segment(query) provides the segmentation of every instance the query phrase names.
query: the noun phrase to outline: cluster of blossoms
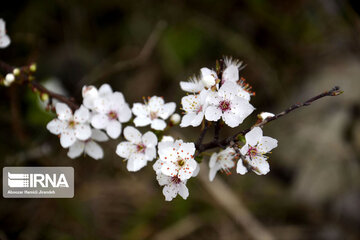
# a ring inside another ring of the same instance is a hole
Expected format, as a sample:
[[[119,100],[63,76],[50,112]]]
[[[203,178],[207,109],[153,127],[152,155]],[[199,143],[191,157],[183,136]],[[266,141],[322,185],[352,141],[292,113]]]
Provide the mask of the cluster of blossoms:
[[[57,117],[47,124],[47,129],[52,133],[59,136],[61,147],[68,149],[67,157],[76,158],[82,155],[87,155],[97,160],[104,157],[104,152],[98,142],[104,142],[110,139],[117,139],[122,135],[124,140],[117,145],[116,154],[122,158],[126,159],[128,171],[135,172],[145,167],[150,162],[156,159],[153,166],[159,186],[163,186],[163,192],[166,201],[170,201],[179,195],[185,200],[189,195],[189,191],[186,185],[187,181],[199,173],[200,167],[195,158],[195,154],[202,154],[193,142],[185,142],[180,139],[176,140],[169,136],[163,136],[163,132],[170,127],[180,123],[180,127],[195,127],[212,122],[220,123],[216,127],[223,123],[232,128],[238,127],[255,109],[250,103],[251,98],[254,94],[251,88],[239,74],[243,63],[226,57],[221,66],[217,65],[216,71],[202,67],[200,76],[191,78],[189,82],[180,82],[180,88],[189,94],[181,99],[181,103],[184,114],[183,118],[175,112],[176,104],[172,102],[166,104],[162,97],[155,96],[144,99],[144,103],[134,103],[131,109],[121,92],[113,91],[109,84],[104,84],[98,89],[94,86],[84,86],[82,90],[83,101],[81,106],[74,111],[65,103],[57,102],[55,106]],[[262,129],[255,126],[245,134],[245,141],[239,150],[240,140],[230,146],[217,146],[226,148],[212,154],[209,161],[209,180],[213,181],[218,171],[229,174],[236,164],[236,173],[244,174],[251,170],[260,175],[267,174],[270,170],[267,154],[277,146],[277,140],[263,135]],[[6,48],[10,43],[10,38],[6,35],[5,22],[0,18],[0,48]],[[14,69],[13,73],[8,73],[2,81],[3,85],[9,86],[16,80],[16,76],[20,74],[20,69]],[[269,113],[258,114],[259,122],[275,115]],[[136,128],[149,126],[151,130],[143,134]],[[34,72],[37,66],[30,66],[29,70]]]

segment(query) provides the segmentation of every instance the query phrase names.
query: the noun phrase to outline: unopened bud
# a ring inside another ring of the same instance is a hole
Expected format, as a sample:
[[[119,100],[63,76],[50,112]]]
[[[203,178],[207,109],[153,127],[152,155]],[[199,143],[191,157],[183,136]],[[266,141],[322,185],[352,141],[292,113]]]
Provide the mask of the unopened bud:
[[[206,88],[209,88],[217,83],[216,82],[217,77],[215,72],[207,68],[202,68],[201,71],[202,78],[201,76],[202,82]]]
[[[31,70],[29,71],[36,72],[37,68],[37,67],[36,63],[32,63],[34,64],[31,64],[29,68]]]
[[[178,125],[180,123],[181,117],[179,114],[175,113],[172,115],[171,114],[170,121],[173,125]]]
[[[46,93],[42,93],[40,94],[40,98],[43,102],[44,100],[44,102],[49,100],[49,95]]]
[[[12,73],[8,73],[10,74],[7,74],[4,80],[4,84],[5,86],[9,86],[15,81],[15,77]]]
[[[16,77],[17,76],[20,74],[20,69],[19,68],[15,68],[13,71],[13,73]]]
[[[268,118],[276,116],[272,113],[266,112],[261,112],[261,113],[257,115],[258,119],[261,119],[259,120],[263,121]]]

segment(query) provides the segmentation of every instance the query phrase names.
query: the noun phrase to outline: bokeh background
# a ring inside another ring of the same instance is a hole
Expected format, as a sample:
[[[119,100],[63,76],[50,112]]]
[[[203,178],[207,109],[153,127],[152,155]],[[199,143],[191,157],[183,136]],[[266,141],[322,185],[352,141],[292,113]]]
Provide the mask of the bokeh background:
[[[58,138],[47,131],[45,125],[55,116],[44,111],[37,96],[25,87],[0,88],[0,166],[74,166],[76,175],[75,197],[71,199],[0,199],[0,239],[65,239],[265,239],[270,236],[274,239],[360,239],[360,161],[360,30],[359,5],[358,1],[324,0],[287,0],[159,1],[151,0],[129,1],[62,1],[33,0],[1,2],[0,17],[6,20],[8,33],[12,40],[10,47],[0,50],[0,59],[12,65],[21,66],[34,62],[38,64],[37,79],[50,88],[81,100],[81,87],[86,84],[100,85],[107,82],[116,90],[123,92],[129,103],[141,101],[142,96],[157,95],[178,103],[183,95],[178,83],[199,72],[200,67],[214,67],[215,60],[225,55],[240,59],[248,65],[241,73],[257,92],[250,102],[260,111],[279,112],[292,104],[339,85],[345,92],[336,98],[326,98],[267,125],[264,129],[265,134],[280,140],[270,159],[271,172],[264,177],[251,173],[245,176],[218,174],[216,185],[206,181],[207,158],[202,163],[202,178],[191,179],[188,183],[190,195],[187,201],[178,198],[171,202],[165,202],[151,165],[137,173],[126,172],[126,163],[114,153],[120,139],[103,145],[106,157],[98,162],[88,157],[71,160],[60,146]],[[173,127],[169,134],[192,141],[196,140],[199,129]],[[251,220],[268,235],[250,233],[258,230],[246,225]],[[256,120],[251,117],[240,128],[246,128]],[[225,129],[222,136],[230,135],[234,129]]]

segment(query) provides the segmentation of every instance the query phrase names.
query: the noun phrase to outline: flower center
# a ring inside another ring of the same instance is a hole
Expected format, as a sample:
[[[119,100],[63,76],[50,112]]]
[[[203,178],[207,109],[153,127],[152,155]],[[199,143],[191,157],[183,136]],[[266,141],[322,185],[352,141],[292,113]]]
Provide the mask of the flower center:
[[[73,120],[70,120],[68,123],[68,127],[70,128],[74,128],[76,124],[77,123]]]
[[[114,120],[116,120],[118,118],[118,114],[114,111],[110,111],[107,115],[108,115],[109,119]]]
[[[258,152],[257,148],[255,147],[250,146],[250,148],[249,148],[247,153],[251,158],[257,156]]]
[[[181,182],[180,178],[176,177],[178,176],[175,176],[171,177],[171,182],[176,183],[174,184],[179,184]]]
[[[202,105],[200,105],[198,109],[196,111],[197,114],[201,112],[202,110]]]
[[[135,147],[137,147],[137,152],[141,153],[145,153],[146,147],[145,145],[141,143],[142,144],[139,144]]]
[[[157,112],[150,112],[150,119],[153,120],[157,118]]]
[[[178,159],[177,164],[179,165],[177,166],[183,167],[185,165],[185,161],[182,159]]]
[[[219,108],[224,112],[231,109],[230,106],[230,102],[225,100],[223,101],[221,101],[219,105]]]

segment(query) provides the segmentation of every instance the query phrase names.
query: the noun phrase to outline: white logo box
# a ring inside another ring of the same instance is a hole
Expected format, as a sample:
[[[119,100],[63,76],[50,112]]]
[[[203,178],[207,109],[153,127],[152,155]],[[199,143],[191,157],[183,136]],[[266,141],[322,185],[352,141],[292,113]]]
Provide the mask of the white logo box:
[[[73,167],[3,167],[3,197],[6,198],[74,198],[74,171]]]

